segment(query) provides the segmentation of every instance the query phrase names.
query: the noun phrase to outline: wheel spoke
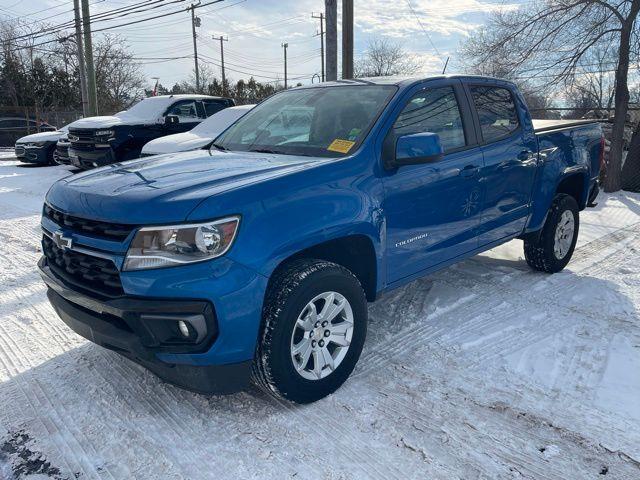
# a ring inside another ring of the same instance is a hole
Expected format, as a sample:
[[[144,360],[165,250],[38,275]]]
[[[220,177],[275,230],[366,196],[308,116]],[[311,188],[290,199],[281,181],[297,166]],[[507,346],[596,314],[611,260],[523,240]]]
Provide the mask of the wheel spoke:
[[[319,315],[319,319],[323,321],[332,321],[344,308],[346,301],[343,297],[336,304],[336,297],[334,293],[327,296],[325,303]]]
[[[350,341],[347,340],[345,335],[336,334],[332,332],[330,336],[328,338],[327,336],[327,341],[335,344],[342,347],[345,347],[350,345]]]
[[[307,333],[313,329],[314,325],[318,318],[317,311],[314,303],[308,304],[308,311],[307,315],[303,318],[299,318],[297,321],[297,325],[301,328]]]
[[[331,334],[334,335],[346,336],[347,331],[354,326],[353,325],[353,324],[349,322],[344,321],[337,324],[332,324],[330,328]]]
[[[302,370],[306,368],[310,358],[312,350],[311,341],[308,339],[304,339],[295,346],[292,352],[293,355],[299,355],[300,359],[299,363],[295,366],[298,370]]]
[[[325,345],[321,350],[325,365],[329,367],[332,372],[335,368],[334,363],[334,360],[331,354],[331,353]]]
[[[322,376],[322,369],[326,366],[324,356],[320,350],[313,350],[314,367],[313,372],[319,380]]]

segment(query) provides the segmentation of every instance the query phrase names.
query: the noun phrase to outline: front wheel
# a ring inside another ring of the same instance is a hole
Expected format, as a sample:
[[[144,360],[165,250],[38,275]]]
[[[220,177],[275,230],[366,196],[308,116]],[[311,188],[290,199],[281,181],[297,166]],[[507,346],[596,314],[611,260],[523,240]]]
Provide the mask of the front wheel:
[[[314,402],[332,393],[344,383],[355,367],[363,347],[366,335],[367,319],[367,310],[365,294],[357,278],[346,268],[331,262],[310,259],[295,261],[275,274],[268,291],[263,312],[263,328],[254,363],[253,374],[254,380],[272,395],[300,403]]]
[[[561,271],[569,262],[574,251],[577,240],[579,227],[579,217],[578,204],[574,198],[565,194],[559,194],[554,198],[542,230],[524,241],[524,247],[525,259],[531,268],[549,273],[555,273]]]

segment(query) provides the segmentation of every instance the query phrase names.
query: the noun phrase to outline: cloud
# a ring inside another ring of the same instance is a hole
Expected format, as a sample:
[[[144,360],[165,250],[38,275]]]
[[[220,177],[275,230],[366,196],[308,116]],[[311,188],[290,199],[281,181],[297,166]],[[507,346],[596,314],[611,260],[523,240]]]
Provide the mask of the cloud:
[[[412,10],[406,0],[397,0],[393,4],[393,8],[389,8],[389,2],[385,0],[369,0],[356,2],[356,24],[364,33],[373,34],[379,34],[394,38],[404,38],[422,32],[423,26],[428,32],[444,36],[457,35],[467,35],[482,23],[482,14],[500,10],[512,10],[518,8],[517,4],[503,4],[483,2],[478,0],[411,0]]]

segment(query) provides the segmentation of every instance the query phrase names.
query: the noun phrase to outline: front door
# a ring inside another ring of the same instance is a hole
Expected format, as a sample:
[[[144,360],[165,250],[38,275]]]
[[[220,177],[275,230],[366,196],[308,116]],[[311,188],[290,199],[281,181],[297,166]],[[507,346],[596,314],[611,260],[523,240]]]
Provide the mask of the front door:
[[[387,236],[387,282],[390,284],[478,248],[477,229],[479,224],[480,202],[479,172],[482,165],[482,155],[479,148],[472,145],[471,128],[466,124],[464,96],[458,84],[443,84],[431,86],[414,93],[398,117],[390,133],[396,138],[402,135],[423,132],[438,133],[445,152],[444,159],[430,163],[400,167],[383,179],[385,194],[384,206]]]

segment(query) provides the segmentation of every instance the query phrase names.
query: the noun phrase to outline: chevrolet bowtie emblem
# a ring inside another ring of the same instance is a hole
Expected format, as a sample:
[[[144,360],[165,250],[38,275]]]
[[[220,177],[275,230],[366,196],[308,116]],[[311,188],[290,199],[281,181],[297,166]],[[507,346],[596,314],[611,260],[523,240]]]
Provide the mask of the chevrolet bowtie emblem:
[[[61,231],[56,231],[58,232],[53,233],[52,239],[56,246],[61,249],[70,249],[72,246],[72,239],[68,237],[65,237]]]

